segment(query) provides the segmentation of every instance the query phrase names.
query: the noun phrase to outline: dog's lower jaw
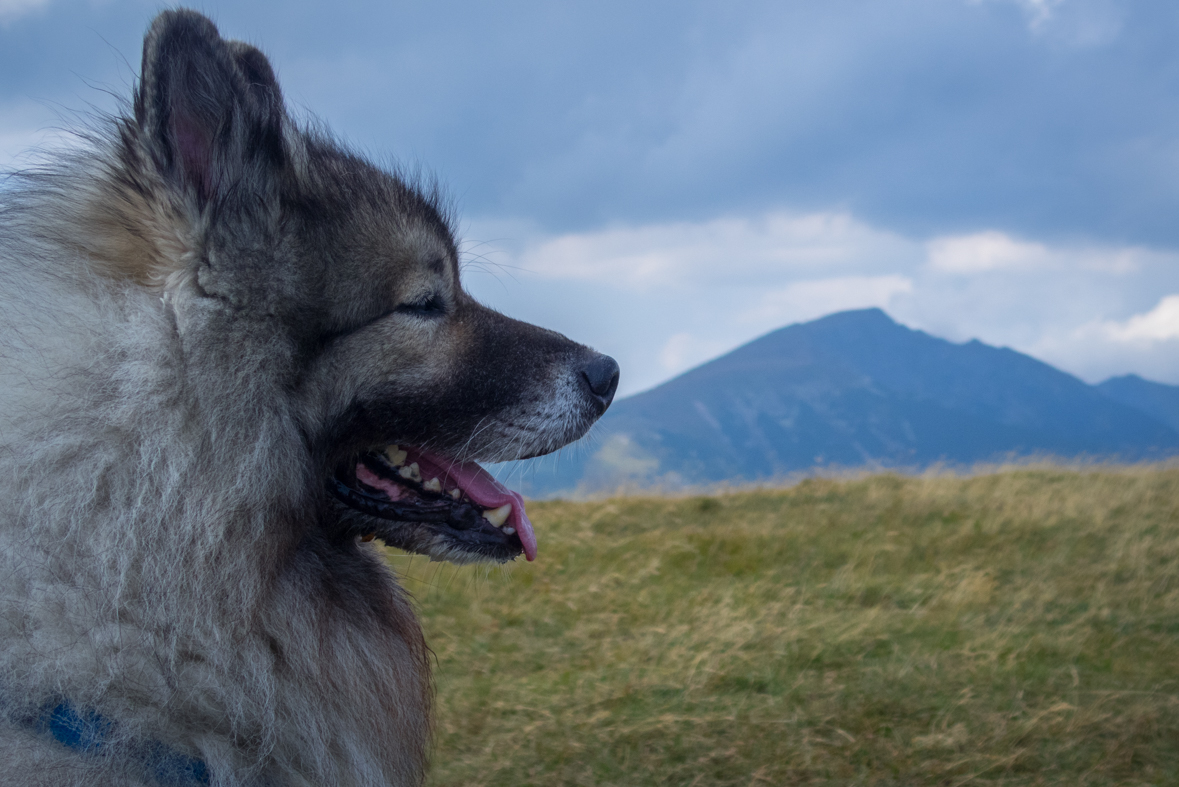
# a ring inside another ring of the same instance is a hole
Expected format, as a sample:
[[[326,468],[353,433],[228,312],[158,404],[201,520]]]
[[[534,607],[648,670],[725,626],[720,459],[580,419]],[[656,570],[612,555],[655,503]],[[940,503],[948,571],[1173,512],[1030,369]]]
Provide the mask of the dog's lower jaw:
[[[525,512],[523,497],[500,484],[477,463],[463,462],[413,446],[388,445],[381,451],[367,452],[344,463],[326,483],[328,493],[349,509],[349,525],[340,531],[344,537],[379,538],[387,544],[439,560],[461,563],[486,561],[503,562],[523,554],[530,561],[536,558],[537,546],[533,528]]]
[[[480,563],[507,563],[519,557],[522,551],[518,545],[511,547],[504,544],[502,540],[480,543],[472,539],[463,543],[461,532],[448,533],[444,530],[419,523],[378,519],[349,506],[334,496],[330,502],[336,542],[345,545],[372,540],[370,536],[390,547],[427,557],[433,561],[462,565]]]

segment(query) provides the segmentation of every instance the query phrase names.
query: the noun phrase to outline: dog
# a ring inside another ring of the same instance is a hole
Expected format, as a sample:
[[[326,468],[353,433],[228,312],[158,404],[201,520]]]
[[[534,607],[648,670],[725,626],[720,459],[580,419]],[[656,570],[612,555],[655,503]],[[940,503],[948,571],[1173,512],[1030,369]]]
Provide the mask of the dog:
[[[615,361],[555,333],[508,318],[480,304],[462,290],[453,220],[436,190],[374,165],[288,114],[271,64],[257,48],[222,37],[212,21],[190,10],[169,10],[157,16],[145,38],[141,75],[126,109],[49,163],[10,176],[0,195],[0,752],[4,783],[24,785],[418,785],[424,779],[432,711],[428,652],[410,601],[384,560],[381,543],[453,563],[536,558],[537,540],[519,497],[477,465],[545,454],[580,438],[611,403],[619,378]]]

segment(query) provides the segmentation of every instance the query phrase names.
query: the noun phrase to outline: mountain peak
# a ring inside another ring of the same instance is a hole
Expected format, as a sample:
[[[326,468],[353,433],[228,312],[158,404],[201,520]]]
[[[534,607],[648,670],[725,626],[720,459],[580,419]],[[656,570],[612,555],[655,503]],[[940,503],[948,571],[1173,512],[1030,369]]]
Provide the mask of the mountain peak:
[[[1179,430],[1179,387],[1164,384],[1147,380],[1135,374],[1128,374],[1107,379],[1094,387],[1113,400],[1140,410]]]
[[[1107,380],[1105,391],[1022,353],[973,341],[957,344],[899,324],[878,307],[837,313],[780,328],[659,386],[615,403],[595,429],[593,453],[564,462],[557,477],[546,483],[538,470],[531,492],[653,484],[669,486],[771,478],[821,465],[919,467],[938,462],[958,464],[1005,460],[1013,455],[1094,456],[1136,459],[1179,454],[1179,388],[1149,383],[1122,385]]]
[[[1098,387],[1123,384],[1137,384],[1162,385],[1159,383],[1152,383],[1139,375],[1132,373],[1111,377],[1098,384]]]
[[[833,313],[802,324],[818,325],[833,324],[895,325],[899,325],[884,310],[878,307],[870,307],[862,309],[850,310]]]

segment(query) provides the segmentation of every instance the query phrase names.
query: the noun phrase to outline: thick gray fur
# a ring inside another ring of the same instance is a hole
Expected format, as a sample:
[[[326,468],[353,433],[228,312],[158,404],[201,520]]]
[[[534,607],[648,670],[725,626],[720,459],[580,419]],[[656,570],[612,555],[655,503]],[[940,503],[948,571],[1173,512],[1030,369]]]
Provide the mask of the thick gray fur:
[[[325,479],[357,453],[402,439],[463,460],[497,460],[548,452],[583,434],[600,412],[582,393],[577,370],[593,353],[555,334],[511,321],[475,303],[460,289],[455,239],[437,199],[291,121],[267,60],[253,47],[222,39],[207,18],[172,10],[155,19],[145,42],[143,73],[129,112],[45,167],[13,177],[0,194],[0,756],[6,785],[149,785],[136,747],[153,740],[206,762],[216,785],[417,785],[423,780],[431,722],[428,654],[411,605],[375,547],[355,541],[355,514],[325,494]],[[100,754],[79,753],[36,731],[27,720],[62,698],[117,722]],[[426,529],[406,524],[403,544],[436,558],[478,560]]]

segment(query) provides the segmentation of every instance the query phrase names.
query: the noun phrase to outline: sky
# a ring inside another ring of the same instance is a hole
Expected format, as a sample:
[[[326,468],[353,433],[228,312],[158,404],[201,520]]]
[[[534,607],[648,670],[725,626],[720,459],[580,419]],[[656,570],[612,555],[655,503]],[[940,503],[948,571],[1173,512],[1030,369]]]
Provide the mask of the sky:
[[[878,306],[906,325],[959,342],[974,338],[1031,354],[1091,382],[1127,372],[1179,385],[1179,16],[1175,0],[692,0],[503,2],[348,0],[329,2],[202,3],[225,36],[247,40],[269,54],[294,112],[327,124],[341,139],[379,161],[429,173],[444,182],[459,214],[467,285],[481,300],[514,316],[548,326],[615,356],[622,366],[621,394],[643,390],[776,328],[844,309]],[[0,0],[0,169],[28,164],[27,149],[71,144],[63,132],[89,113],[113,111],[135,84],[143,32],[160,5],[134,0]]]

